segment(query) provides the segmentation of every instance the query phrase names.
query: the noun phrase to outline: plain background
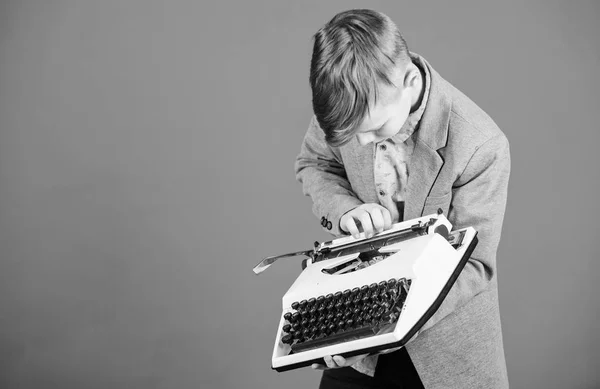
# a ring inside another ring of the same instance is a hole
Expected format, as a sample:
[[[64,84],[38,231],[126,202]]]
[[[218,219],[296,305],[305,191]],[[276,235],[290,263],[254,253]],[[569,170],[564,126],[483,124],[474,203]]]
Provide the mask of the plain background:
[[[270,359],[283,295],[300,271],[299,259],[280,263],[258,277],[250,270],[262,257],[312,247],[312,241],[327,239],[293,175],[293,165],[311,115],[308,75],[312,35],[337,12],[351,8],[373,8],[387,13],[399,25],[412,50],[423,55],[442,75],[485,109],[505,132],[511,144],[512,166],[508,204],[498,258],[501,311],[509,376],[512,388],[596,388],[600,386],[598,224],[600,76],[600,5],[597,1],[411,2],[300,2],[262,1],[205,3],[200,1],[39,1],[1,1],[0,13],[0,388],[316,388],[320,375],[309,368],[280,374],[270,369]]]

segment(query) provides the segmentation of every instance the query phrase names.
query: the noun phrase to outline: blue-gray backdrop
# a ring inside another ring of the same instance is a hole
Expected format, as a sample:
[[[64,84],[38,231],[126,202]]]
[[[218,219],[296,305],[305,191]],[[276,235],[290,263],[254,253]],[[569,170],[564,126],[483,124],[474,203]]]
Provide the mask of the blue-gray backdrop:
[[[308,72],[312,34],[336,13],[349,8],[368,7],[385,12],[397,22],[412,50],[425,56],[440,73],[484,108],[506,133],[511,143],[512,167],[508,206],[498,260],[502,320],[510,382],[514,388],[591,388],[600,386],[599,372],[598,231],[600,56],[600,7],[597,1],[410,2],[350,1],[309,2],[245,1],[1,1],[0,6],[0,387],[11,388],[316,388],[320,374],[308,369],[279,374],[270,370],[270,357],[284,293],[300,271],[298,261],[282,263],[257,278],[250,270],[263,256],[311,247],[312,241],[327,239],[294,177],[292,167],[311,114]]]

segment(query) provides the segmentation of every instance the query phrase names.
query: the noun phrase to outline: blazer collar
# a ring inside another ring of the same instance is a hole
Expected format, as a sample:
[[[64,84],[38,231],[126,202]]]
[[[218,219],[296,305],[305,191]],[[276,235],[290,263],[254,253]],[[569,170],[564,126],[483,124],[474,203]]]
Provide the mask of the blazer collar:
[[[418,140],[424,143],[433,150],[437,150],[446,146],[448,135],[448,126],[452,102],[449,92],[449,88],[448,84],[431,66],[425,59],[417,54],[410,53],[419,58],[428,69],[431,81],[429,96],[425,110],[419,124],[418,130],[416,134]]]
[[[430,92],[428,102],[416,132],[415,147],[409,165],[409,174],[405,202],[404,221],[422,216],[426,199],[444,163],[438,151],[446,146],[448,138],[448,130],[449,120],[452,103],[447,82],[421,57],[422,61],[427,66],[431,76]]]

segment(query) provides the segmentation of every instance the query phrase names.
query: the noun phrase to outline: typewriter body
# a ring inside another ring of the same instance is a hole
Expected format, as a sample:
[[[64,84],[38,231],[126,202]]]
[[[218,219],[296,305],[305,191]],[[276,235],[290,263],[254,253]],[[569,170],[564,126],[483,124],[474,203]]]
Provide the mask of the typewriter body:
[[[362,232],[358,239],[347,237],[314,244],[315,249],[266,258],[253,269],[256,274],[260,273],[280,258],[303,255],[307,257],[306,266],[282,299],[282,310],[272,355],[272,368],[280,372],[324,362],[323,357],[329,355],[340,355],[346,357],[400,347],[408,342],[439,307],[477,244],[477,232],[471,227],[453,231],[450,223],[441,212],[396,224],[389,229],[367,239]]]

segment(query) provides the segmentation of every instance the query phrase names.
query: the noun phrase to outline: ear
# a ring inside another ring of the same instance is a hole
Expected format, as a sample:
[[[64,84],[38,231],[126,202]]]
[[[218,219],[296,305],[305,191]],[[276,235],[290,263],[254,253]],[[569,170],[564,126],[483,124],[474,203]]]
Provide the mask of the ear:
[[[417,66],[412,63],[407,67],[404,77],[404,87],[406,88],[410,88],[415,87],[420,80],[421,76],[421,74]]]

